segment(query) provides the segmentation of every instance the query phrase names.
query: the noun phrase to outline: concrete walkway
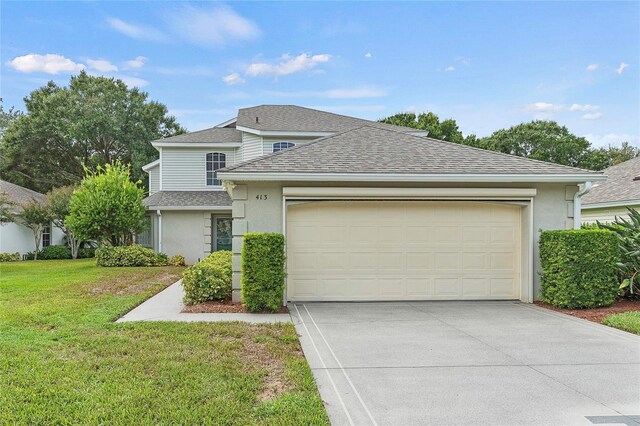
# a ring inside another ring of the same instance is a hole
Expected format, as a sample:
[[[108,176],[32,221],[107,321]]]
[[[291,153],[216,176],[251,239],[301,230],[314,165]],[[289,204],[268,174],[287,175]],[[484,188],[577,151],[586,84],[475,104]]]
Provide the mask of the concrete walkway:
[[[595,424],[640,425],[640,337],[601,325],[525,304],[510,302],[407,302],[400,303],[296,303],[289,306],[306,357],[311,367],[333,425],[586,425]]]
[[[239,313],[180,313],[185,306],[182,301],[184,291],[180,280],[144,302],[117,320],[116,322],[149,321],[169,321],[192,322],[211,322],[234,321],[241,321],[253,323],[264,323],[291,322],[291,317],[287,314],[261,314]]]

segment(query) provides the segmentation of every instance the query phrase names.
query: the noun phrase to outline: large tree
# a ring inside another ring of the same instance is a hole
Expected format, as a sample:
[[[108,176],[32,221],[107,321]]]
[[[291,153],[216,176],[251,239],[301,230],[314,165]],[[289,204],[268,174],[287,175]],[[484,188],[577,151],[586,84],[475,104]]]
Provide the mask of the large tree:
[[[83,178],[85,165],[91,169],[118,160],[131,165],[134,179],[146,180],[140,168],[157,157],[157,153],[149,142],[155,139],[185,132],[184,130],[168,112],[167,107],[161,103],[148,100],[148,94],[136,88],[129,88],[119,79],[91,76],[82,71],[79,75],[72,77],[68,86],[61,87],[52,82],[36,90],[24,99],[27,112],[11,121],[3,135],[0,146],[0,171],[7,180],[44,193],[54,187],[77,183]]]
[[[478,146],[478,140],[475,135],[470,135],[465,138],[459,128],[456,121],[450,118],[440,121],[440,118],[434,112],[427,112],[416,115],[415,113],[400,113],[378,120],[384,123],[407,127],[428,131],[428,136],[432,138],[456,143],[460,143],[473,146]]]
[[[35,245],[34,256],[34,260],[37,260],[44,227],[50,226],[51,221],[51,217],[49,212],[45,205],[33,199],[31,202],[21,205],[22,210],[17,217],[17,222],[33,231]]]

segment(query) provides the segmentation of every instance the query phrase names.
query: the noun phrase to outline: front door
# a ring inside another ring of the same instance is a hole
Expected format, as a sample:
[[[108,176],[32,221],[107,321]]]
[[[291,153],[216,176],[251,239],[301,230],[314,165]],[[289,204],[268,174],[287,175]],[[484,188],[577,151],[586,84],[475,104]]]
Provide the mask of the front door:
[[[226,250],[230,251],[232,247],[232,217],[226,216],[212,215],[212,251]]]

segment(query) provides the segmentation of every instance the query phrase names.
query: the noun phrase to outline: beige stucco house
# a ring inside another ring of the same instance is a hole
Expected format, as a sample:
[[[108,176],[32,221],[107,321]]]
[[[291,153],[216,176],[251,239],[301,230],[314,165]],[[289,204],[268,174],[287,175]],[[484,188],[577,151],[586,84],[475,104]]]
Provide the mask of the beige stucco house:
[[[532,301],[538,293],[539,259],[537,245],[540,230],[573,228],[580,225],[580,184],[605,180],[604,174],[477,149],[428,138],[425,132],[300,107],[267,105],[239,110],[237,117],[214,128],[153,142],[160,154],[159,160],[144,167],[150,176],[151,195],[145,200],[153,225],[147,244],[170,254],[183,253],[191,263],[215,249],[233,250],[233,299],[240,299],[242,236],[248,232],[280,232],[286,235],[287,264],[286,301],[423,300],[473,300],[502,299]]]
[[[591,190],[583,196],[582,211],[582,222],[588,224],[596,223],[596,221],[607,223],[613,222],[617,216],[628,217],[628,208],[640,209],[640,156],[606,169],[602,172],[608,177],[606,181],[594,184]]]

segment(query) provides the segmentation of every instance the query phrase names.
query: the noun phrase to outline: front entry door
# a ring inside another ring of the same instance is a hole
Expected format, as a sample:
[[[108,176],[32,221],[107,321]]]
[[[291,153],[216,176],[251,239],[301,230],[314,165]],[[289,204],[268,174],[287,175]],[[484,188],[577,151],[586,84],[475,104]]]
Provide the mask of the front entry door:
[[[232,246],[232,218],[227,216],[212,215],[212,251],[225,250],[231,250]]]

